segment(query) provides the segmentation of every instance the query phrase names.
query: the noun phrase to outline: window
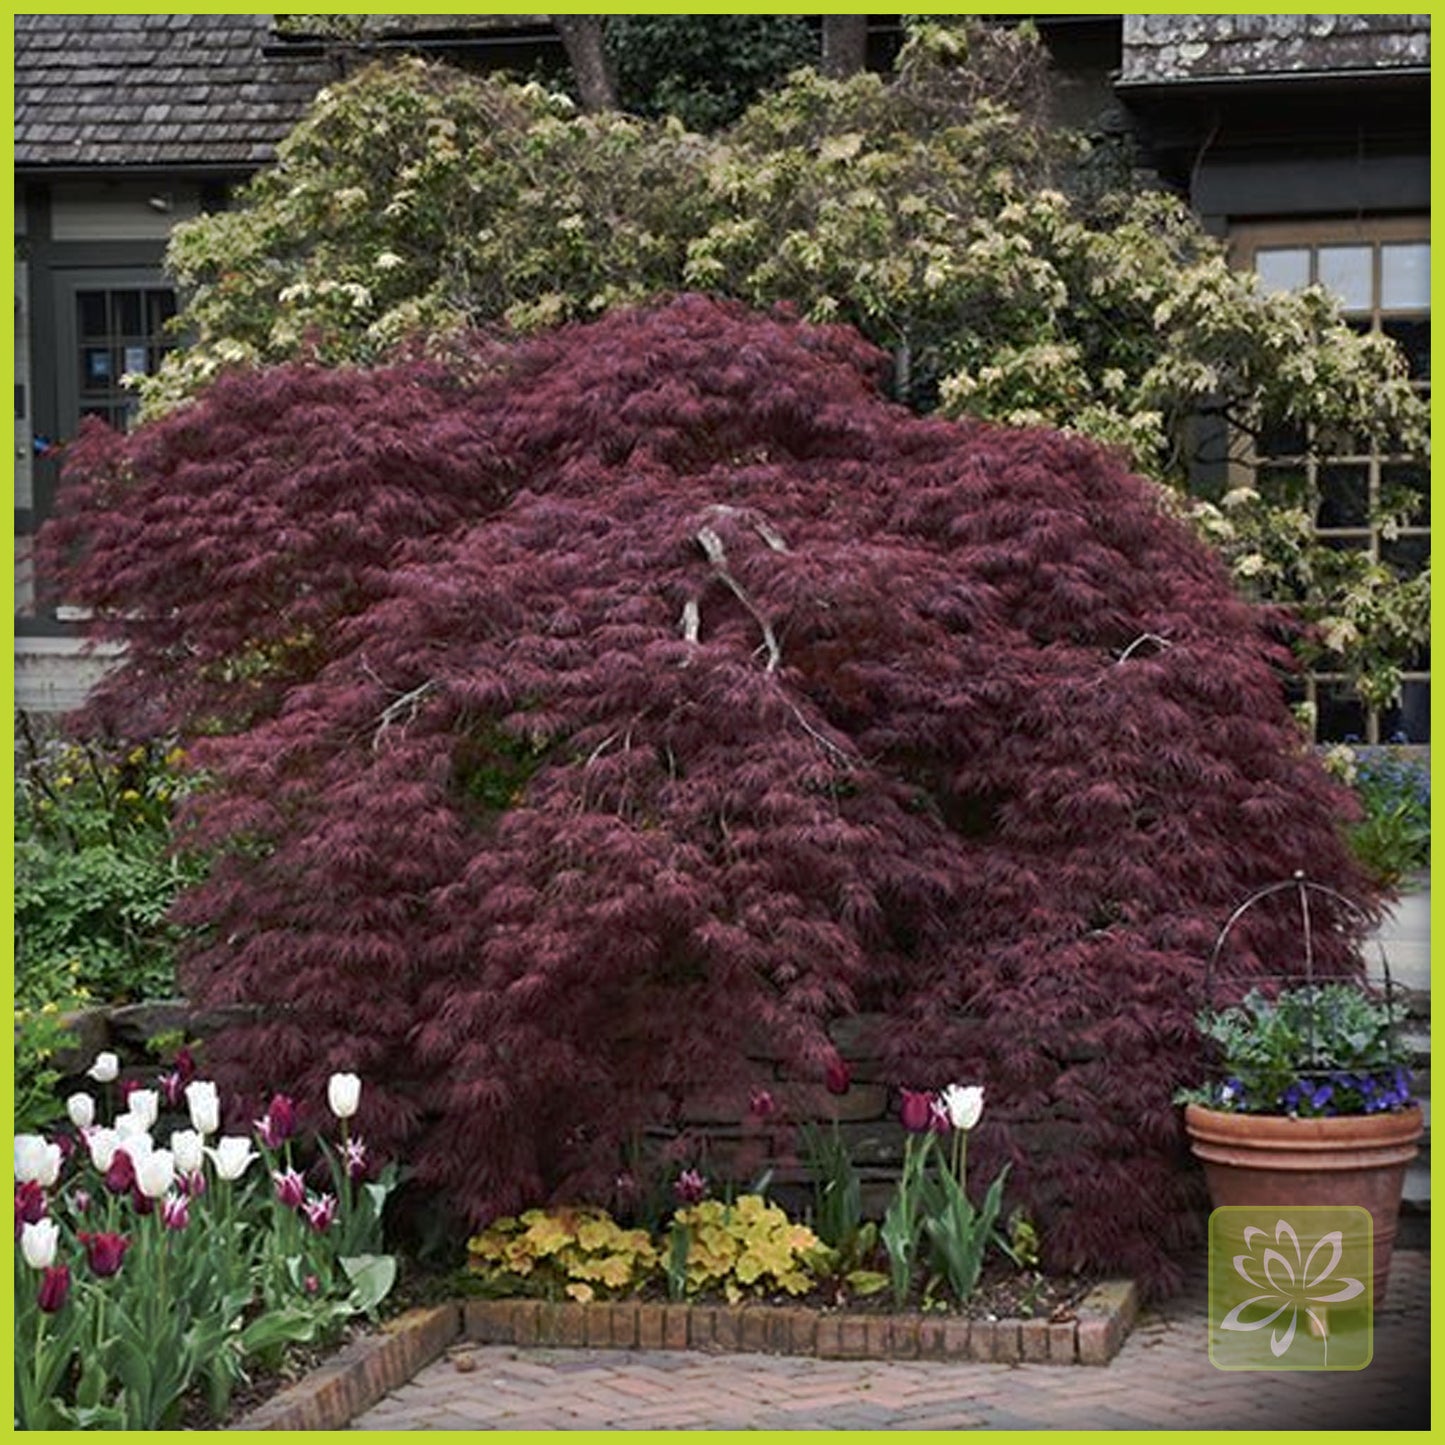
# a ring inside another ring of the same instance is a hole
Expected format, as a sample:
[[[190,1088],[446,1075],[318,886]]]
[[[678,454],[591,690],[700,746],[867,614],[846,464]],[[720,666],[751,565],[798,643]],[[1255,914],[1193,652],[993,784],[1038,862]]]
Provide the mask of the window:
[[[1394,339],[1404,352],[1415,389],[1427,400],[1430,387],[1430,312],[1428,219],[1421,217],[1240,227],[1230,235],[1237,264],[1254,269],[1266,290],[1290,290],[1318,283],[1336,295],[1351,324],[1361,331],[1378,331]],[[1430,561],[1429,472],[1427,459],[1348,442],[1324,455],[1301,430],[1286,430],[1256,438],[1244,465],[1253,469],[1255,487],[1266,497],[1303,499],[1313,511],[1317,533],[1329,546],[1364,551],[1405,578],[1418,574]],[[1318,672],[1306,680],[1306,698],[1316,706],[1318,737],[1330,740],[1352,737],[1374,743],[1402,734],[1412,743],[1429,741],[1429,655],[1424,648],[1407,663],[1400,703],[1386,710],[1366,709],[1341,676]],[[1382,508],[1393,510],[1402,496],[1415,503],[1405,525],[1387,535],[1379,523]]]
[[[120,430],[125,427],[137,408],[135,394],[122,386],[125,375],[148,375],[155,371],[167,347],[164,327],[177,310],[174,291],[163,287],[99,287],[74,290],[76,343],[74,356],[77,418],[98,415]]]

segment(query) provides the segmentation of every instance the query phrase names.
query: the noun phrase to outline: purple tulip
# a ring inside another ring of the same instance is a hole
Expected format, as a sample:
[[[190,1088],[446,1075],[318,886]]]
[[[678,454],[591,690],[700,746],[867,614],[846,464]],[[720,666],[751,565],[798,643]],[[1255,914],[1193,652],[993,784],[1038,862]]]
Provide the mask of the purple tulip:
[[[903,1089],[900,1116],[903,1127],[910,1133],[922,1133],[930,1128],[934,1115],[934,1097],[928,1092]]]
[[[77,1237],[86,1251],[88,1265],[94,1275],[101,1278],[111,1277],[119,1271],[126,1251],[130,1246],[129,1238],[116,1233],[92,1233],[80,1232]]]
[[[343,1157],[346,1176],[353,1181],[363,1178],[367,1169],[367,1150],[364,1142],[358,1138],[345,1141]]]
[[[276,1200],[284,1206],[290,1208],[301,1208],[307,1195],[303,1176],[293,1169],[273,1173]]]
[[[65,1265],[45,1267],[39,1288],[37,1302],[41,1310],[48,1313],[55,1313],[63,1308],[67,1300],[70,1287],[70,1269]]]
[[[47,1215],[47,1201],[44,1189],[36,1180],[29,1180],[20,1184],[15,1191],[15,1238],[19,1240],[24,1223],[34,1224]]]
[[[329,1228],[335,1217],[337,1201],[333,1195],[325,1194],[307,1199],[302,1207],[308,1224],[314,1232],[323,1233]]]
[[[134,1164],[129,1154],[123,1149],[117,1148],[104,1177],[104,1183],[107,1190],[113,1194],[123,1194],[131,1190],[135,1182]]]
[[[775,1098],[769,1090],[760,1088],[752,1091],[749,1103],[749,1112],[752,1117],[760,1121],[770,1118],[777,1112],[777,1106]]]
[[[696,1169],[687,1169],[680,1174],[674,1185],[674,1194],[679,1203],[686,1206],[699,1203],[704,1197],[707,1189],[706,1180]]]

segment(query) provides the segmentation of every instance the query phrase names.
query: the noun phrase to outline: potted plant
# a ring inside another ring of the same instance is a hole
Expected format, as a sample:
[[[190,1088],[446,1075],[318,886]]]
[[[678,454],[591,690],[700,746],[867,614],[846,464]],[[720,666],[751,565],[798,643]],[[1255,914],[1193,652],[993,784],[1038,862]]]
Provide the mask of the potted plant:
[[[1384,1299],[1405,1171],[1417,1152],[1423,1125],[1421,1110],[1411,1099],[1408,1063],[1398,1044],[1391,1005],[1352,979],[1287,987],[1270,996],[1254,988],[1235,1006],[1204,1010],[1197,1023],[1214,1050],[1215,1074],[1209,1085],[1184,1092],[1186,1128],[1194,1154],[1202,1161],[1214,1206],[1359,1205],[1373,1217],[1375,1303]]]

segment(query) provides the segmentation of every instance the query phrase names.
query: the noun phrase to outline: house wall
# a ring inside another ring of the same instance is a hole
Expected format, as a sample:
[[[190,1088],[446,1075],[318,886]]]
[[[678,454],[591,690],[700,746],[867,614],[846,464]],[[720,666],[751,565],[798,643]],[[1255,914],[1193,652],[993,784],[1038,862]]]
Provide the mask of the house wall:
[[[50,189],[50,237],[53,242],[131,241],[166,242],[173,224],[200,214],[200,193],[195,183],[178,183],[162,175],[153,181],[122,182],[112,181],[55,182]]]
[[[115,656],[114,650],[87,654],[72,627],[37,610],[30,553],[37,520],[49,513],[58,478],[58,462],[35,452],[37,438],[64,443],[74,432],[70,393],[76,366],[73,319],[67,317],[76,286],[159,285],[164,248],[173,224],[201,212],[202,193],[195,180],[159,173],[135,179],[31,181],[17,197],[16,288],[16,384],[25,386],[25,416],[16,433],[16,557],[15,706],[49,714],[75,709]]]
[[[28,541],[33,500],[32,430],[33,393],[30,354],[30,269],[27,257],[27,219],[23,195],[17,194],[14,210],[15,222],[15,329],[14,352],[15,410],[13,476],[16,539],[15,570],[15,607],[17,616],[33,611],[34,592]]]

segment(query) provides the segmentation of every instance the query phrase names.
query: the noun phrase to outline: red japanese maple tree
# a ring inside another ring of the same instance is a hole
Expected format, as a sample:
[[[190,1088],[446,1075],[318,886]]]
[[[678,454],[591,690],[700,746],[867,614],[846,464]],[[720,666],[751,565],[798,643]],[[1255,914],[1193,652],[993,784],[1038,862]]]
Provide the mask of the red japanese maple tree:
[[[761,1035],[804,1077],[822,1078],[833,1055],[828,1023],[859,1011],[881,1015],[892,1080],[913,1087],[981,1081],[989,1092],[979,1147],[1015,1161],[1013,1188],[1041,1217],[1050,1261],[1166,1277],[1191,1198],[1171,1093],[1191,1069],[1203,963],[1222,920],[1250,890],[1299,871],[1358,897],[1370,895],[1337,836],[1342,797],[1303,744],[1281,696],[1289,652],[1148,484],[1099,447],[1062,434],[918,419],[875,390],[881,359],[853,334],[689,296],[446,364],[413,361],[375,372],[287,368],[223,377],[199,403],[122,439],[96,432],[74,448],[71,507],[50,541],[71,554],[66,586],[130,642],[96,707],[185,727],[213,784],[192,803],[192,839],[219,854],[210,877],[181,904],[196,937],[185,980],[199,1003],[251,1002],[260,1016],[216,1039],[211,1058],[234,1088],[323,1097],[326,1074],[344,1066],[368,1079],[362,1132],[405,1157],[473,1221],[537,1198],[606,1188],[628,1137],[699,1080],[749,1081],[749,1045]],[[1264,910],[1240,939],[1238,971],[1289,974],[1301,966],[1292,919]],[[1347,920],[1319,917],[1322,958],[1349,954]]]

